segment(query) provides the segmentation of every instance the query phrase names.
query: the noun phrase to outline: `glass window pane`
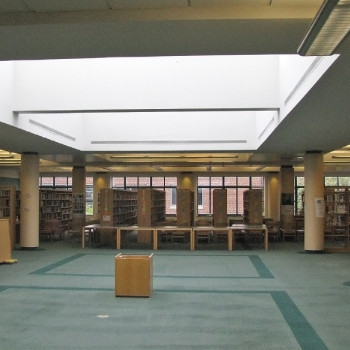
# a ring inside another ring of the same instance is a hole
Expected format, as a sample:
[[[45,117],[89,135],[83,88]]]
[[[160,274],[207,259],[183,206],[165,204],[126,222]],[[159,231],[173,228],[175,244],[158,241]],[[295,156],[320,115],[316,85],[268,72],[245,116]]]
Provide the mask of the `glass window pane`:
[[[72,187],[72,177],[68,177],[68,187]]]
[[[164,187],[164,177],[152,177],[152,187]]]
[[[210,205],[210,189],[208,188],[202,188],[202,205],[200,206],[198,206],[198,214],[208,214],[210,213],[209,209]]]
[[[350,177],[339,177],[339,186],[350,186]]]
[[[126,187],[137,187],[138,183],[137,182],[138,178],[136,177],[126,177]]]
[[[115,188],[124,188],[124,177],[113,177],[112,182],[112,187]]]
[[[238,186],[248,186],[249,188],[250,182],[250,177],[239,177],[237,178]]]
[[[305,184],[304,177],[297,177],[297,186],[304,186]]]
[[[338,184],[338,178],[336,177],[325,177],[325,186],[337,186]]]
[[[237,178],[235,177],[225,177],[224,180],[225,186],[236,186],[237,182]]]
[[[295,204],[296,204],[296,208],[295,208],[297,215],[304,215],[304,202],[303,204],[304,198],[304,188],[300,188],[302,187],[298,188],[297,187],[297,191],[296,196],[297,196]]]
[[[213,186],[219,187],[219,188],[223,186],[223,177],[211,177],[211,186],[212,186],[215,187]]]
[[[203,186],[208,186],[210,185],[209,178],[210,177],[198,177],[198,187]]]
[[[237,191],[238,196],[237,197],[237,214],[243,215],[244,214],[243,197],[243,192],[249,189],[250,188],[238,188]]]
[[[93,186],[93,177],[91,176],[87,177],[86,178],[86,186]]]
[[[167,188],[165,189],[166,197],[166,214],[169,215],[176,215],[176,188]]]
[[[139,177],[139,187],[150,187],[151,185],[151,178],[149,177]]]
[[[263,188],[264,186],[264,177],[252,177],[251,180],[251,187],[254,188]]]
[[[55,186],[60,187],[67,187],[67,177],[55,177]]]
[[[86,202],[86,215],[93,215],[93,203],[91,202]]]
[[[237,189],[233,188],[228,188],[227,191],[227,210],[228,214],[237,214]]]
[[[172,186],[176,187],[177,185],[177,177],[165,177],[165,186]]]
[[[54,183],[54,181],[53,177],[42,177],[41,180],[42,178],[41,185],[44,186],[48,186],[53,187]]]

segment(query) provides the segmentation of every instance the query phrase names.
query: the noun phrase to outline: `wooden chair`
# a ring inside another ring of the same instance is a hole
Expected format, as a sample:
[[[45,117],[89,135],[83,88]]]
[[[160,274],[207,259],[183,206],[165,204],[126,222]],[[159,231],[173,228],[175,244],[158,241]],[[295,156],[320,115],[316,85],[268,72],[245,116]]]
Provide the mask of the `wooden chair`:
[[[171,242],[174,243],[186,243],[188,241],[187,238],[187,231],[182,231],[174,230],[176,231],[172,231],[171,236]]]
[[[212,231],[204,230],[206,231],[196,231],[196,244],[201,243],[210,243],[211,239]],[[198,219],[200,220],[196,220],[195,225],[196,226],[211,226],[211,220],[207,219]]]
[[[280,240],[281,232],[280,222],[278,221],[269,221],[265,223],[268,229],[268,233],[269,239],[276,241],[278,241]]]
[[[64,235],[64,230],[59,219],[48,219],[46,220],[45,220],[41,229],[40,230],[40,238],[46,240],[51,240],[55,239],[62,240]]]
[[[297,239],[297,232],[295,223],[294,221],[292,222],[283,223],[281,226],[281,230],[283,239],[284,242],[286,239],[287,238],[292,238],[295,242]]]

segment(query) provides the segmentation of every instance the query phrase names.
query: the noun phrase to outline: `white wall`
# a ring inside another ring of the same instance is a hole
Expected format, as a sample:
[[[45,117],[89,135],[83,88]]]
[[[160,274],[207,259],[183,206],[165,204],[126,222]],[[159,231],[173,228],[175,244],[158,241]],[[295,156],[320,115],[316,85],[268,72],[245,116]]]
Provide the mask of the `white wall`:
[[[210,56],[208,57],[161,57],[139,58],[118,58],[67,60],[25,61],[15,62],[16,72],[16,96],[14,109],[18,111],[83,110],[136,109],[201,108],[269,108],[278,106],[278,72],[276,68],[277,56]]]
[[[253,150],[266,139],[278,124],[288,114],[332,63],[336,56],[319,59],[295,56],[207,56],[203,57],[164,57],[91,59],[0,62],[0,120],[77,149],[90,151],[143,150]],[[169,109],[206,109],[219,109],[214,112],[165,112]],[[116,111],[116,110],[147,110],[141,113]],[[12,111],[22,112],[17,119],[12,117]],[[226,112],[226,108],[233,108],[236,112]],[[64,113],[73,110],[76,114]],[[148,108],[156,111],[147,112]],[[80,111],[91,112],[86,114]]]
[[[84,149],[104,151],[112,150],[116,151],[135,150],[141,149],[146,150],[205,150],[209,147],[214,150],[238,150],[255,149],[256,145],[255,132],[255,112],[241,112],[237,113],[229,112],[202,112],[180,113],[176,112],[168,113],[161,112],[159,113],[136,113],[86,114],[84,118],[84,129],[95,131],[85,139]],[[107,144],[102,141],[110,142]]]
[[[282,121],[288,114],[302,99],[334,62],[339,56],[337,55],[322,57],[303,57],[296,55],[285,55],[280,57],[280,70],[279,74],[280,78],[280,121]]]
[[[82,149],[83,140],[82,127],[82,117],[81,113],[59,113],[45,114],[47,113],[39,114],[23,114],[19,113],[17,118],[16,126],[27,131],[35,134],[41,136],[77,149]]]

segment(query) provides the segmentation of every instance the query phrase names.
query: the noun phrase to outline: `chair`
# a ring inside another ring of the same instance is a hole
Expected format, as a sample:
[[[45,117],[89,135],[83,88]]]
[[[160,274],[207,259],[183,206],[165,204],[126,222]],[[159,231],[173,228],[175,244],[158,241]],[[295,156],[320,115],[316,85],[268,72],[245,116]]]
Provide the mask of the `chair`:
[[[280,239],[280,222],[278,221],[267,221],[266,224],[268,231],[268,235],[269,239],[271,239],[275,241],[279,241]]]
[[[285,241],[286,238],[292,238],[295,242],[297,239],[297,232],[296,228],[295,221],[291,221],[293,222],[287,222],[282,224],[281,229],[283,237],[283,241]]]
[[[171,242],[174,243],[186,243],[187,241],[187,231],[183,231],[173,230],[171,234]]]
[[[196,243],[210,243],[212,233],[213,232],[208,230],[204,230],[202,231],[196,231]],[[202,227],[209,226],[210,228],[211,224],[211,220],[199,219],[201,220],[196,220],[195,225],[196,226],[204,226]]]
[[[297,239],[298,241],[302,241],[304,238],[304,217],[297,217],[295,220],[296,229]]]
[[[40,230],[40,235],[41,239],[48,240],[56,239],[61,240],[63,239],[64,234],[64,230],[59,219],[48,219],[46,220],[45,220],[41,229]]]

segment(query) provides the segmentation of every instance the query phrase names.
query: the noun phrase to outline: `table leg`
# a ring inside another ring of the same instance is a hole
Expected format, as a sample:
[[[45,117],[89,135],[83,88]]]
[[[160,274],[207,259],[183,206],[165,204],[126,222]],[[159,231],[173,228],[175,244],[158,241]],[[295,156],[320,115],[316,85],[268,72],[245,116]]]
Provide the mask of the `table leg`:
[[[268,230],[266,227],[265,232],[265,249],[267,252],[268,248]]]
[[[233,231],[234,230],[230,229],[228,231],[228,250],[231,251],[233,250],[234,241],[233,238]]]
[[[82,244],[82,249],[86,248],[85,247],[85,225],[84,227],[83,225],[81,234]]]
[[[117,228],[116,233],[116,249],[119,250],[121,249],[121,229],[119,228]]]
[[[195,233],[193,229],[191,229],[190,234],[190,247],[191,251],[194,251],[195,249]]]
[[[153,249],[156,250],[158,249],[158,233],[157,231],[159,230],[155,229],[153,231]]]

